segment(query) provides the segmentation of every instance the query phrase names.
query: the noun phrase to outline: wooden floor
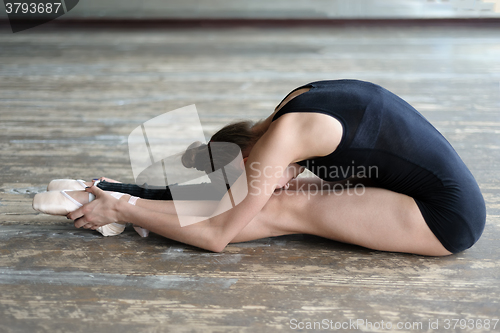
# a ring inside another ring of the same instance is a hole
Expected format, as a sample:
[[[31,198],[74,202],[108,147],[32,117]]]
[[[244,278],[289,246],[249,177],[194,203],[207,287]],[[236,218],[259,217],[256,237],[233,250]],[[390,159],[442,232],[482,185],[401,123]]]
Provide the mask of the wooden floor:
[[[374,331],[383,320],[386,332],[492,332],[495,319],[500,319],[500,33],[499,27],[436,26],[366,27],[344,26],[318,28],[126,29],[42,27],[15,34],[2,25],[0,39],[0,332],[261,332],[294,331],[312,321],[330,325],[358,324],[343,331]],[[210,253],[156,236],[141,239],[132,229],[117,237],[105,238],[92,231],[75,229],[67,219],[34,213],[30,200],[54,178],[92,178],[103,176],[133,182],[126,141],[131,131],[145,121],[170,110],[195,103],[208,136],[230,119],[266,117],[289,90],[313,80],[353,78],[376,82],[401,96],[423,113],[455,147],[480,183],[488,208],[487,226],[480,241],[466,252],[443,258],[378,252],[315,237],[298,235],[231,245],[222,253]],[[453,328],[453,319],[491,321],[491,329]]]

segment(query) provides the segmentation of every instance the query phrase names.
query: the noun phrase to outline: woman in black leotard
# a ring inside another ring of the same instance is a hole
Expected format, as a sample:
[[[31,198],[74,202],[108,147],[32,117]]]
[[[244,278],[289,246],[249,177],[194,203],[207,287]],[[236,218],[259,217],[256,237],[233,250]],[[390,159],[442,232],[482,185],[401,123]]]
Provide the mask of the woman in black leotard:
[[[445,138],[419,113],[405,101],[381,87],[371,83],[353,80],[314,82],[295,89],[279,105],[270,117],[250,127],[245,123],[229,125],[213,136],[211,142],[224,141],[238,143],[245,158],[246,178],[233,186],[248,186],[248,195],[236,207],[216,216],[186,227],[180,226],[171,202],[140,199],[135,206],[127,205],[125,200],[114,200],[96,186],[86,190],[95,194],[98,199],[67,215],[76,221],[75,226],[93,229],[111,222],[130,222],[172,239],[214,251],[222,251],[228,243],[244,241],[265,237],[297,233],[313,234],[374,249],[439,256],[459,252],[472,246],[479,238],[484,228],[486,213],[485,204],[478,186],[471,173]],[[201,168],[196,155],[207,149],[203,144],[185,156],[187,166]],[[302,171],[303,167],[310,169],[317,177],[294,179]],[[371,187],[360,186],[369,180]],[[105,182],[99,186],[107,190]],[[338,187],[340,181],[345,187]]]

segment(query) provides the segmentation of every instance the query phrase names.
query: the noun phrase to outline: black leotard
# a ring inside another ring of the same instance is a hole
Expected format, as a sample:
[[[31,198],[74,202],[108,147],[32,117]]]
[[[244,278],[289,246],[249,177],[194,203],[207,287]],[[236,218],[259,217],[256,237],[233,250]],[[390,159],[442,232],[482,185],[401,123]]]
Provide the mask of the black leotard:
[[[311,112],[327,114],[339,120],[343,127],[343,136],[337,149],[329,155],[298,162],[326,181],[335,181],[348,178],[353,175],[369,177],[376,182],[377,186],[412,197],[417,204],[428,226],[447,250],[453,253],[459,252],[470,247],[478,240],[484,228],[486,216],[485,203],[475,179],[448,141],[415,109],[396,95],[375,84],[355,80],[316,81],[296,89],[310,87],[310,90],[295,97],[282,107],[273,118],[274,120],[287,113],[298,112]]]

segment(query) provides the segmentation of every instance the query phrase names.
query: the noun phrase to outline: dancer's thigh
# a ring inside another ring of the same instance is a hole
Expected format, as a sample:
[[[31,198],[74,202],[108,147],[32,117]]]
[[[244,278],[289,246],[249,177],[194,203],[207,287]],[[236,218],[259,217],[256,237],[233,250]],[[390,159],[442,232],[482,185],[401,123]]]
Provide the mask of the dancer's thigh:
[[[442,245],[428,227],[418,207],[413,199],[405,195],[378,188],[364,188],[355,192],[353,189],[333,192],[326,192],[282,191],[278,194],[273,196],[258,216],[236,237],[234,241],[242,241],[272,236],[299,233],[312,234],[343,242],[354,244],[377,250],[413,253],[427,255],[446,255],[451,254]]]

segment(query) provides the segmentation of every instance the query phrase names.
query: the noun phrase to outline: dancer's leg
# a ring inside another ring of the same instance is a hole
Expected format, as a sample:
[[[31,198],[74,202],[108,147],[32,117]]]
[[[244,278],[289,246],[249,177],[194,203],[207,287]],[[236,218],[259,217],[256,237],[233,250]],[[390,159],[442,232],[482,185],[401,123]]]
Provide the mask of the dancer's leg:
[[[168,187],[166,188],[153,188],[141,187],[137,185],[133,184],[117,183],[113,183],[105,181],[100,181],[96,186],[105,191],[109,191],[123,193],[135,196],[142,198],[156,200],[172,200],[171,192]]]
[[[405,195],[378,188],[365,188],[363,195],[355,195],[354,191],[332,192],[282,191],[272,197],[264,208],[232,241],[239,242],[253,240],[273,236],[302,233],[316,235],[377,250],[400,252],[439,256],[450,254],[430,230],[422,216],[418,207],[413,199]],[[157,211],[171,214],[176,212],[174,202],[164,201],[138,200],[137,206]],[[199,214],[203,215],[209,210],[202,205],[186,202],[185,204],[189,212],[194,215],[193,207],[199,207]],[[213,203],[207,203],[211,208]],[[161,228],[156,232],[161,234]]]
[[[290,234],[311,234],[339,241],[358,245],[377,250],[439,256],[451,254],[443,246],[430,230],[422,216],[418,207],[413,199],[405,195],[378,188],[365,188],[363,195],[357,195],[352,191],[318,193],[302,191],[282,191],[273,196],[258,215],[233,239],[232,243]],[[171,214],[176,212],[173,202],[165,202],[145,200],[138,200],[137,205],[152,210]],[[186,202],[188,209],[192,203]],[[203,206],[199,206],[201,214]],[[162,230],[156,230],[160,235]]]
[[[167,201],[153,200],[143,199],[139,199],[136,204],[137,206],[162,213],[169,214],[187,215],[200,216],[210,216],[217,207],[219,201],[200,200],[192,201],[179,200],[175,200],[175,205],[173,200]]]
[[[168,214],[175,214],[201,216],[208,216],[213,212],[217,205],[219,196],[214,194],[214,190],[210,184],[199,184],[200,188],[187,186],[177,186],[177,190],[184,188],[184,192],[180,195],[176,192],[175,206],[171,198],[164,201],[160,199],[149,199],[141,197],[141,200],[137,201],[137,205],[146,209]],[[368,180],[356,180],[351,178],[344,181],[336,182],[325,182],[317,177],[305,177],[291,181],[288,193],[295,191],[304,191],[308,189],[325,190],[338,189],[342,188],[346,190],[350,187],[361,185],[362,187],[373,186]],[[189,194],[200,189],[204,189],[198,196],[207,198],[212,200],[195,200],[195,204]],[[178,196],[185,199],[178,199]],[[276,193],[281,193],[278,189]],[[125,191],[125,188],[120,189]],[[223,192],[220,197],[224,194]]]
[[[103,177],[101,177],[97,183],[93,182],[79,181],[71,179],[58,179],[51,181],[47,188],[48,191],[72,190],[73,191],[82,190],[95,184],[96,186],[105,191],[127,194],[148,199],[161,200],[172,200],[171,192],[168,187],[154,188],[148,187],[147,184],[141,187],[134,184],[127,184],[123,183]]]
[[[274,195],[258,216],[244,229],[238,235],[232,242],[247,241],[265,237],[300,233],[311,234],[339,241],[358,245],[377,250],[412,253],[426,255],[439,256],[452,254],[447,251],[430,230],[422,216],[418,207],[413,199],[405,195],[378,188],[366,188],[363,195],[350,195],[345,191],[341,194],[319,194],[313,195],[309,192],[300,191],[296,192],[283,191],[278,195]]]
[[[173,199],[172,192],[173,191],[176,200],[216,200],[222,198],[224,193],[217,194],[218,189],[211,184],[205,183],[194,185],[173,185],[165,187],[155,187],[146,185],[140,186],[133,184],[113,183],[105,181],[101,181],[97,185],[101,190],[123,193],[145,199],[169,201]]]

